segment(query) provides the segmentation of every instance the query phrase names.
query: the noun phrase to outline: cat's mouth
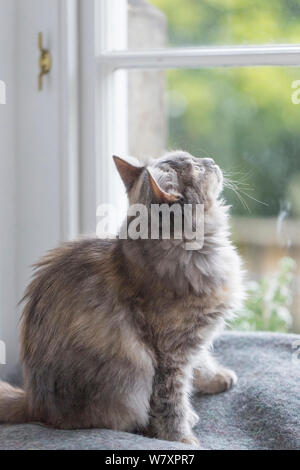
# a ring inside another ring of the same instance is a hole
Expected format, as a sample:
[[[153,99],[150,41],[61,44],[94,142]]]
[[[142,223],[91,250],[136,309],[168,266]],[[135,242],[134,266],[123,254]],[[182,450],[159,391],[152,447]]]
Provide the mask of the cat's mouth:
[[[223,182],[223,174],[219,166],[215,164],[213,167],[214,170],[217,176],[218,181],[221,185]]]
[[[212,173],[214,176],[214,182],[212,182],[212,194],[214,194],[214,197],[218,197],[218,195],[222,192],[223,188],[223,174],[220,168],[217,164],[215,164],[211,167]]]

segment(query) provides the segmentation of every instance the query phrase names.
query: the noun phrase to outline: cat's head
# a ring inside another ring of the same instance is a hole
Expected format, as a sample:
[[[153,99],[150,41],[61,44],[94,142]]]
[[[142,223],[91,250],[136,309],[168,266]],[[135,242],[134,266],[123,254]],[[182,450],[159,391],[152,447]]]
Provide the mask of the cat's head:
[[[221,170],[211,158],[196,158],[184,151],[174,151],[158,159],[151,160],[148,165],[144,166],[135,159],[131,158],[125,159],[114,156],[115,163],[126,188],[130,205],[135,204],[143,204],[148,207],[152,204],[172,204],[176,203],[185,204],[204,204],[205,210],[209,209],[217,200],[223,188],[223,178]]]

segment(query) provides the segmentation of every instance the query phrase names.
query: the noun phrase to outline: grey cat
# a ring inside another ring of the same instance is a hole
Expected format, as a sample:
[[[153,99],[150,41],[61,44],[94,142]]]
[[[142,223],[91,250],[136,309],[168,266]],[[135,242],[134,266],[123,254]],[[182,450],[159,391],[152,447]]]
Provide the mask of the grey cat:
[[[177,151],[150,162],[147,167],[115,156],[115,163],[126,187],[130,205],[140,203],[149,208],[154,203],[204,204],[204,244],[202,249],[187,251],[184,240],[144,239],[90,239],[71,242],[51,252],[40,261],[34,278],[25,295],[26,304],[22,319],[21,344],[21,358],[24,369],[24,391],[0,381],[0,422],[13,423],[36,421],[59,428],[108,428],[117,430],[145,432],[152,437],[198,445],[192,429],[198,419],[190,404],[189,395],[192,388],[204,393],[218,393],[229,389],[237,380],[234,372],[219,365],[210,354],[209,349],[213,339],[233,310],[239,307],[243,296],[241,265],[240,258],[229,240],[228,223],[228,208],[220,197],[223,185],[222,172],[212,159],[198,159],[185,152]]]

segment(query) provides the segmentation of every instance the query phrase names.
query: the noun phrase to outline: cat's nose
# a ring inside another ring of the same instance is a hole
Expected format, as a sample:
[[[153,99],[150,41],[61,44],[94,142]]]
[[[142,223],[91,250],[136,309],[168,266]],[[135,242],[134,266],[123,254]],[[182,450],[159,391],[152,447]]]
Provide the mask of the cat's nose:
[[[215,165],[215,161],[211,158],[203,158],[202,160],[204,165],[208,166],[212,166]]]

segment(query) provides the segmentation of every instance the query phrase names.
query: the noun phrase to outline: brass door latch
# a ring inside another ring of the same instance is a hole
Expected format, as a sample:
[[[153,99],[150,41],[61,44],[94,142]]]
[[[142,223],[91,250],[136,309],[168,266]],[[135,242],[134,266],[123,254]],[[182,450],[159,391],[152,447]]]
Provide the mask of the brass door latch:
[[[38,35],[38,46],[40,50],[41,54],[40,53],[39,65],[40,71],[38,79],[38,87],[39,91],[42,91],[43,87],[43,79],[44,75],[47,75],[51,71],[52,61],[51,55],[49,51],[49,50],[43,48],[43,33],[40,32]]]

